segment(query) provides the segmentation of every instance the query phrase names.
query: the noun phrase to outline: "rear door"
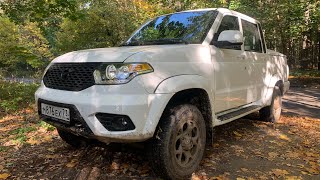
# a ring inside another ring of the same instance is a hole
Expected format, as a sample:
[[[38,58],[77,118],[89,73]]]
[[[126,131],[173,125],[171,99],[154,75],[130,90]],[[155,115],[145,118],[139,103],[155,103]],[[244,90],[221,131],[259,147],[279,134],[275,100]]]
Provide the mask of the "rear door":
[[[247,96],[248,76],[247,71],[245,66],[246,56],[245,52],[242,50],[241,46],[235,46],[223,48],[218,48],[212,45],[211,44],[211,49],[212,59],[214,66],[214,72],[215,84],[213,88],[215,91],[215,97],[214,106],[215,112],[220,112],[247,104]],[[219,36],[222,31],[227,30],[240,30],[239,18],[235,16],[231,15],[225,15],[222,20],[218,29],[214,36],[213,41],[217,41]]]

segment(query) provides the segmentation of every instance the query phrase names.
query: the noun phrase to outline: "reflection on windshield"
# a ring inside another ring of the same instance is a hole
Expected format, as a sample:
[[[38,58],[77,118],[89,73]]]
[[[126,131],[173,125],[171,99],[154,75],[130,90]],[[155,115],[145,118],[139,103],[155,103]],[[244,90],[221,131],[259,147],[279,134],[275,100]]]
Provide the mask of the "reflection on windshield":
[[[161,16],[147,23],[138,31],[125,43],[122,45],[127,46],[151,45],[156,44],[190,44],[198,44],[202,43],[213,23],[217,14],[217,12],[213,10],[208,11],[185,12]]]

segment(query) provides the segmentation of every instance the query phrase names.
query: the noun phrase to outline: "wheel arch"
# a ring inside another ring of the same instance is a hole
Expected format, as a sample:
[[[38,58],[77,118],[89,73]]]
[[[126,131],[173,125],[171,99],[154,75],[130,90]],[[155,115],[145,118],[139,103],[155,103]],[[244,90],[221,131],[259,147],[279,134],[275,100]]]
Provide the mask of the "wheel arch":
[[[166,115],[170,114],[171,109],[176,106],[183,104],[189,104],[193,105],[199,109],[204,119],[206,125],[207,133],[207,137],[210,137],[210,132],[213,126],[212,120],[213,114],[211,104],[210,97],[206,90],[205,89],[197,88],[192,88],[183,90],[180,91],[175,93],[171,98],[167,104],[164,110],[158,123],[159,126],[160,121],[166,119]]]

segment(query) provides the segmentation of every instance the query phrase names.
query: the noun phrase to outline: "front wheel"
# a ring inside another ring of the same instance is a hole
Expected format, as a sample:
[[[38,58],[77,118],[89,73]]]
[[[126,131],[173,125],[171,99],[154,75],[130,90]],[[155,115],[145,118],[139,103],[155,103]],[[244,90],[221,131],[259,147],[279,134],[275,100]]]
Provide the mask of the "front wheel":
[[[279,121],[281,116],[282,108],[282,94],[280,88],[277,86],[275,86],[273,93],[271,105],[263,108],[260,111],[260,119],[267,122],[271,122],[275,123]]]
[[[151,142],[149,151],[150,151],[151,164],[155,173],[166,179],[185,179],[191,176],[193,172],[197,169],[202,159],[204,153],[206,140],[206,129],[204,120],[202,115],[198,108],[192,105],[186,104],[184,105],[180,105],[173,108],[166,114],[162,118],[157,129],[155,136]]]

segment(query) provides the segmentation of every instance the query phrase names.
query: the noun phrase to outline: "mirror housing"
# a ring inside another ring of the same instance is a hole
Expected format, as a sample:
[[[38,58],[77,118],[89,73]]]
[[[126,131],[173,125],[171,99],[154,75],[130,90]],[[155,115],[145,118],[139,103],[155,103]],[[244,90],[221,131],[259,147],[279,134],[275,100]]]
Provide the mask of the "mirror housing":
[[[240,31],[236,30],[224,30],[226,31],[222,31],[219,36],[217,41],[213,42],[213,46],[214,45],[219,48],[223,48],[233,46],[240,46],[244,43],[244,39],[243,35]]]

